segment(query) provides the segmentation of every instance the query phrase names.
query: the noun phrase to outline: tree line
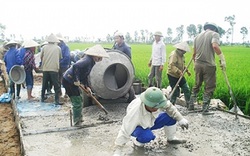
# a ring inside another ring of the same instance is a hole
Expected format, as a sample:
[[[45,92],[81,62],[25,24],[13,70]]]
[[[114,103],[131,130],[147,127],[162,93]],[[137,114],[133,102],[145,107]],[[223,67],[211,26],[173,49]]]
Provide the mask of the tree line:
[[[194,39],[199,33],[203,31],[203,25],[201,24],[190,24],[185,29],[184,25],[181,25],[175,28],[175,30],[169,27],[166,30],[166,32],[162,32],[163,34],[166,33],[166,36],[163,37],[165,43],[173,44],[176,43],[183,41],[183,37],[185,32],[187,33],[188,39],[189,42],[192,43]],[[137,30],[132,34],[128,33],[127,31],[124,35],[126,42],[131,43],[152,43],[154,40],[153,32],[151,32],[146,29],[140,29],[142,30]],[[221,28],[223,27],[218,26],[220,36],[222,37],[225,36],[227,41],[223,44],[233,44],[234,42],[234,27],[236,23],[235,19],[235,15],[231,15],[233,16],[225,16],[224,21],[229,23],[229,28],[225,29]],[[94,39],[80,36],[70,40],[69,37],[65,36],[72,42],[93,42],[93,40],[97,41],[98,42],[106,42],[110,43],[114,42],[113,35],[114,34],[107,34],[105,39],[100,38]],[[16,38],[15,34],[10,34],[9,38],[5,36],[5,32],[6,26],[0,23],[0,40],[5,41],[3,40],[10,39],[14,39]],[[246,39],[248,35],[248,29],[246,26],[242,26],[239,33],[241,33],[242,37],[242,44],[246,44],[250,43]],[[43,41],[46,37],[46,36],[39,39],[38,40],[35,36],[33,40],[39,41]],[[22,41],[22,36],[20,36],[20,37]],[[175,32],[175,37],[174,34],[174,30]],[[231,38],[231,41],[228,40]]]

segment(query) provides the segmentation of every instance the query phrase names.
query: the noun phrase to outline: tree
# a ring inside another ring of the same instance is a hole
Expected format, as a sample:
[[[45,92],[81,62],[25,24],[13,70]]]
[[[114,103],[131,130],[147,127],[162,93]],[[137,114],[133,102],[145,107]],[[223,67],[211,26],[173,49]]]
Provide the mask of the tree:
[[[197,34],[197,29],[195,25],[193,24],[189,24],[191,25],[187,26],[187,33],[190,40],[191,41],[193,41],[194,38]]]
[[[218,26],[218,31],[220,35],[221,38],[224,34],[225,36],[226,31],[222,28]]]
[[[228,41],[230,34],[231,36],[232,31],[230,27],[225,33],[226,35],[226,39],[227,43],[229,43],[229,39]]]
[[[5,39],[5,32],[6,26],[1,23],[0,24],[0,38],[3,42]]]
[[[172,35],[173,33],[171,28],[167,28],[167,36],[165,40],[166,40],[166,43],[172,43]]]
[[[197,32],[198,30],[197,34],[201,33],[203,29],[203,27],[200,23],[199,25],[198,23],[197,28],[198,29]]]
[[[154,36],[152,32],[150,32],[149,42],[152,43],[154,42]]]
[[[130,43],[132,39],[129,32],[127,32],[125,36],[126,41]]]
[[[112,42],[112,38],[110,34],[109,33],[106,37],[106,39],[108,43]]]
[[[231,39],[231,45],[233,43],[233,39],[234,29],[234,25],[236,24],[235,19],[235,15],[231,15],[233,16],[229,16],[225,17],[225,20],[227,23],[228,21],[231,27],[231,37],[232,41]]]
[[[137,42],[138,42],[138,32],[136,30],[134,33],[134,41]]]
[[[243,35],[242,39],[243,41],[243,45],[245,43],[245,39],[248,34],[248,29],[245,27],[241,27],[240,33]]]
[[[144,44],[145,40],[144,30],[142,30],[144,29],[140,30],[141,34],[141,42],[143,42]]]
[[[173,41],[177,42],[181,42],[183,38],[184,30],[184,25],[180,25],[182,26],[176,28],[177,36]]]

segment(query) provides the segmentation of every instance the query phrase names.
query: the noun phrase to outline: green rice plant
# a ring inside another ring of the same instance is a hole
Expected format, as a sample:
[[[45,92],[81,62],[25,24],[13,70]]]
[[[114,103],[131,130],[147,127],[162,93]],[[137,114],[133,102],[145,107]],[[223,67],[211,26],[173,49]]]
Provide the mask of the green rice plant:
[[[234,96],[238,105],[246,114],[250,114],[250,68],[249,64],[250,56],[250,48],[245,47],[241,46],[222,46],[221,48],[225,56],[227,66],[226,71]],[[132,60],[135,70],[135,78],[141,80],[146,87],[148,84],[148,75],[150,71],[148,65],[151,55],[152,45],[144,44],[131,44],[132,52]],[[233,105],[230,101],[230,97],[229,90],[226,83],[224,76],[220,68],[219,63],[219,58],[215,55],[216,62],[217,66],[216,75],[217,78],[216,87],[213,98],[221,99],[230,109]],[[168,58],[170,54],[175,48],[171,45],[166,45],[167,54],[166,63],[164,66],[162,77],[162,84],[165,89],[169,84],[167,76],[167,68]],[[194,65],[192,62],[188,69],[192,75],[190,76],[184,75],[191,90],[195,82],[195,78]],[[95,44],[91,43],[86,44],[84,43],[70,43],[69,45],[71,50],[78,49],[82,50],[89,47],[93,46]],[[189,62],[192,56],[192,51],[185,54],[186,65]],[[199,100],[202,100],[203,89],[203,85],[199,94]],[[101,44],[106,48],[111,48],[113,44]]]

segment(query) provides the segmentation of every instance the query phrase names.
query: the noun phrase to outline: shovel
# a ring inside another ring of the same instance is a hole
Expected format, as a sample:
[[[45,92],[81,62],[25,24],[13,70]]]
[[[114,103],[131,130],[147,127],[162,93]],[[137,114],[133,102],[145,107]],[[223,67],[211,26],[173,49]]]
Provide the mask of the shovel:
[[[83,85],[80,85],[79,87],[92,98],[97,106],[104,111],[107,116],[108,112],[102,105],[95,97],[96,96],[94,96],[90,93],[89,92]]]
[[[238,112],[237,114],[238,110],[237,109],[237,104],[233,93],[228,79],[225,68],[222,68],[222,71],[226,82],[228,87],[231,98],[234,104],[234,109],[235,117],[237,120],[238,117],[237,116]]]

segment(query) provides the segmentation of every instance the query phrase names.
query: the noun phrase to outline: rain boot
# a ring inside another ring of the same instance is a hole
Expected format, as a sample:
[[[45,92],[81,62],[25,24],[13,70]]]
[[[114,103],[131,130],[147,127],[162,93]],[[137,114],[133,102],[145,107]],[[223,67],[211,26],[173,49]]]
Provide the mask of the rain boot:
[[[180,91],[179,87],[177,87],[172,96],[170,100],[171,103],[175,105],[177,97],[181,96],[180,95]]]
[[[167,138],[168,143],[171,144],[181,144],[186,143],[186,140],[179,139],[174,135],[176,135],[176,131],[177,125],[175,124],[176,125],[168,126],[164,126],[164,130]]]
[[[59,92],[56,92],[55,95],[55,104],[58,105],[62,105],[64,104],[60,102],[59,99]]]
[[[202,115],[213,115],[214,113],[209,111],[209,107],[210,103],[211,100],[209,95],[205,94],[203,96],[203,102],[202,111]]]
[[[184,94],[185,101],[186,103],[186,107],[189,108],[190,98],[191,94],[190,96],[190,91],[187,83],[185,83],[181,88]]]
[[[70,97],[72,104],[73,114],[73,118],[74,126],[79,126],[81,124],[82,120],[82,109],[83,105],[81,96],[72,96]]]
[[[197,98],[197,94],[193,93],[192,94],[190,98],[189,105],[188,103],[189,107],[188,105],[188,110],[191,111],[195,109],[194,106],[195,101],[196,103]]]

